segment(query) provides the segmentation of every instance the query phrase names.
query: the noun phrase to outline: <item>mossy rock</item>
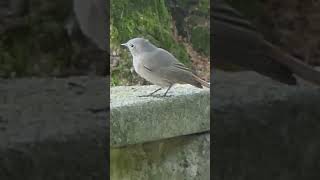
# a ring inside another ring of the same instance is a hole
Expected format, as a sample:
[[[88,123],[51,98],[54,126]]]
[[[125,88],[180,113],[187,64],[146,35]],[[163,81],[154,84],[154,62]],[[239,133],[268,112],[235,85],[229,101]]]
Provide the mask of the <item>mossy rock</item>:
[[[173,31],[172,19],[164,0],[147,0],[149,1],[139,0],[134,1],[126,0],[111,0],[111,25],[110,30],[111,32],[110,47],[113,52],[121,57],[117,66],[111,69],[111,77],[112,75],[111,84],[114,85],[125,85],[141,83],[142,80],[133,74],[130,70],[132,67],[132,60],[127,50],[120,47],[120,44],[125,42],[135,37],[143,37],[150,40],[155,45],[169,51],[182,62],[188,66],[191,65],[189,57],[185,48],[182,44],[177,43],[174,38]]]
[[[165,0],[170,8],[172,16],[174,19],[177,26],[178,34],[186,39],[198,53],[203,54],[201,55],[209,56],[210,50],[210,30],[209,26],[210,22],[209,20],[210,16],[210,11],[209,7],[210,7],[209,0],[198,0],[200,1],[188,0],[183,1]]]

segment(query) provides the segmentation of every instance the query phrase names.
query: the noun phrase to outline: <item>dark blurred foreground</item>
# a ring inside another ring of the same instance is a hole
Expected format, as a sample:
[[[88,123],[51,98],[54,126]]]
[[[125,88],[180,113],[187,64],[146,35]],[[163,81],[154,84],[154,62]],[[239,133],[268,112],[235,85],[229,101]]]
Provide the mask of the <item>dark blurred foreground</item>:
[[[223,55],[228,60],[233,61],[233,66],[222,67],[226,70],[239,71],[252,71],[246,72],[227,73],[215,70],[211,77],[214,83],[211,102],[211,111],[212,125],[211,132],[213,141],[211,145],[212,155],[211,165],[212,169],[211,177],[218,180],[229,179],[246,180],[255,179],[277,179],[281,180],[320,179],[320,133],[319,111],[320,96],[319,85],[304,81],[297,77],[297,85],[288,85],[279,82],[284,82],[288,84],[295,84],[295,81],[291,82],[280,78],[286,78],[286,74],[291,76],[292,70],[280,63],[283,56],[276,61],[271,61],[270,56],[263,56],[268,54],[263,45],[267,41],[279,46],[282,52],[288,53],[300,61],[313,65],[319,65],[319,50],[320,25],[316,19],[319,17],[319,2],[294,0],[290,1],[278,1],[270,0],[264,1],[254,0],[233,1],[229,0],[242,14],[237,13],[231,14],[227,8],[212,12],[213,17],[220,17],[219,21],[232,28],[213,26],[213,48],[214,68],[217,61],[224,62],[220,59],[215,59],[217,54]],[[307,71],[310,80],[320,78],[319,72]],[[250,18],[252,24],[247,23]],[[299,70],[302,66],[294,68]],[[272,75],[278,73],[278,77]],[[271,77],[277,81],[271,81]],[[211,22],[216,20],[211,18]],[[218,25],[222,24],[212,23]]]
[[[65,0],[52,1],[32,0],[0,1],[0,78],[0,106],[0,180],[17,180],[24,179],[29,180],[74,179],[83,180],[108,178],[108,161],[109,157],[108,138],[108,112],[109,108],[108,95],[108,48],[107,1]]]

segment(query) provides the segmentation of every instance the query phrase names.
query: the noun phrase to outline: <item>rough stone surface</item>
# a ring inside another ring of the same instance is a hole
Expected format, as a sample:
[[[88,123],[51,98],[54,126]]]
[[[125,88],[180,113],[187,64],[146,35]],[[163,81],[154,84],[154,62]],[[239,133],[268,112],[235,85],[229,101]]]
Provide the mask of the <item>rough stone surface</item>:
[[[176,85],[170,90],[168,94],[170,97],[137,97],[141,95],[146,95],[152,92],[159,87],[155,86],[127,86],[111,87],[111,102],[110,143],[113,147],[152,141],[178,136],[207,131],[210,129],[210,106],[209,89],[201,89],[195,88],[190,85]],[[166,90],[157,91],[157,95],[162,95]]]
[[[103,179],[107,176],[108,146],[107,144],[108,126],[107,122],[109,105],[106,95],[108,94],[108,78],[102,77],[72,77],[63,79],[45,78],[4,80],[0,79],[0,173],[0,179],[21,179],[32,180],[75,179],[80,180],[95,179]]]
[[[210,164],[210,133],[204,133],[202,134],[182,136],[175,138],[143,144],[139,144],[122,148],[111,148],[111,174],[110,179],[115,180],[167,180],[209,180]]]
[[[303,82],[301,86],[289,86],[276,82],[252,72],[226,73],[217,70],[213,76],[213,87],[211,112],[212,122],[211,132],[213,133],[214,143],[211,147],[213,155],[213,161],[211,164],[213,167],[212,178],[217,180],[228,179],[255,179],[266,180],[270,179],[281,180],[320,179],[319,167],[320,151],[320,105],[320,88]]]

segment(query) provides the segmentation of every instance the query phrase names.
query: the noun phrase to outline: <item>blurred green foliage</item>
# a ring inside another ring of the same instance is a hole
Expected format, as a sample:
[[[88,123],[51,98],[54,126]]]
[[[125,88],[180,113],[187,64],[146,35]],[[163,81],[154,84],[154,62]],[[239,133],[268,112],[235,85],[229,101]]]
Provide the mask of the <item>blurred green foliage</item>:
[[[210,52],[210,33],[208,29],[209,28],[198,26],[194,27],[193,26],[191,33],[191,42],[194,49],[199,52],[202,52],[204,55],[209,56]]]
[[[190,0],[177,1],[171,0],[167,0],[167,5],[173,9],[172,15],[177,27],[178,33],[187,39],[187,40],[192,46],[194,50],[203,55],[208,56],[210,55],[210,26],[209,28],[210,20],[210,0],[200,0],[196,1]]]
[[[137,0],[133,1],[127,0],[112,0],[111,3],[110,48],[112,50],[120,55],[120,61],[117,66],[111,69],[111,85],[125,85],[130,83],[139,81],[138,78],[133,76],[130,70],[132,66],[132,60],[127,51],[120,47],[120,44],[126,42],[130,39],[137,37],[143,37],[149,40],[157,46],[166,49],[172,53],[182,62],[188,66],[191,65],[187,52],[184,46],[175,42],[172,31],[173,26],[171,17],[165,4],[164,0]]]
[[[32,0],[30,3],[30,13],[22,18],[23,22],[19,28],[5,32],[0,35],[0,77],[4,77],[17,76],[15,77],[38,75],[47,75],[51,73],[55,70],[60,69],[71,63],[70,58],[72,52],[71,47],[67,40],[64,28],[64,23],[65,19],[70,13],[71,6],[72,1],[66,1],[60,0],[49,2],[50,1]]]

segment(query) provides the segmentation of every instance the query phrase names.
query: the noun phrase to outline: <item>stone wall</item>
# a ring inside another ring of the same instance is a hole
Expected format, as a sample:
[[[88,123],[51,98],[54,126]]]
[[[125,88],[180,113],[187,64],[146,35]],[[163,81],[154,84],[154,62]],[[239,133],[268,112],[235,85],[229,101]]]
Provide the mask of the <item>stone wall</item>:
[[[121,86],[111,88],[111,114],[110,125],[111,169],[110,174],[112,180],[123,179],[131,180],[140,179],[147,179],[160,180],[165,179],[188,180],[202,180],[209,179],[210,165],[210,117],[210,101],[208,89],[200,90],[188,85],[176,85],[169,92],[170,97],[138,97],[138,96],[147,94],[155,90],[157,86]],[[163,94],[164,90],[158,93]]]

